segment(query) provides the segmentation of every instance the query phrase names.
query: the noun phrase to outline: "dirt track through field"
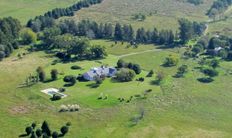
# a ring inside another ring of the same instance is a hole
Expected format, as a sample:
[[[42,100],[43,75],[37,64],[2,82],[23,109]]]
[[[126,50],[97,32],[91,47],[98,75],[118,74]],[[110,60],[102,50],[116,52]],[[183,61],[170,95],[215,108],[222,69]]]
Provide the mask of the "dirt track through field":
[[[162,49],[151,49],[153,50],[148,50],[144,51],[131,53],[118,56],[118,58],[121,58],[129,56],[141,54],[145,53],[152,52],[162,51]]]

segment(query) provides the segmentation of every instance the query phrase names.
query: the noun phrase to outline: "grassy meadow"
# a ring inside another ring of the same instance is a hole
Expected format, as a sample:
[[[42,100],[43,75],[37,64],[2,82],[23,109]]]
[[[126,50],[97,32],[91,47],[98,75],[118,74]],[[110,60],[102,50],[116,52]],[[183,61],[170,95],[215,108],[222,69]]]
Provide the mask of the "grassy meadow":
[[[204,76],[199,70],[198,58],[194,59],[183,59],[181,55],[185,50],[184,48],[175,48],[171,49],[152,45],[140,45],[136,48],[131,46],[127,43],[117,43],[107,40],[91,40],[91,44],[101,45],[106,47],[108,55],[105,59],[88,61],[87,60],[65,63],[61,62],[51,53],[49,54],[42,51],[36,51],[29,54],[27,50],[28,46],[22,47],[14,52],[11,56],[0,62],[0,118],[1,129],[0,138],[14,138],[25,133],[25,127],[29,125],[33,122],[42,123],[42,121],[47,120],[52,130],[59,131],[60,127],[67,122],[72,122],[69,133],[64,137],[71,138],[77,137],[84,138],[106,138],[110,137],[115,138],[188,138],[230,138],[232,135],[232,111],[230,110],[232,107],[232,84],[232,62],[220,61],[219,76],[215,77],[213,83],[201,83],[197,79]],[[94,20],[98,22],[104,22],[132,24],[135,28],[144,27],[151,30],[154,26],[160,29],[171,29],[176,31],[178,27],[178,18],[186,18],[196,21],[205,21],[209,20],[205,14],[214,0],[205,0],[204,4],[197,6],[176,0],[103,0],[105,1],[101,4],[80,10],[74,17],[69,17],[77,20],[86,19]],[[93,88],[94,82],[77,82],[74,86],[64,87],[64,84],[63,77],[67,75],[76,75],[84,73],[93,67],[98,67],[102,65],[116,66],[118,59],[139,64],[142,68],[142,73],[136,76],[133,81],[124,83],[115,82],[108,78],[97,88]],[[23,24],[29,19],[41,14],[56,7],[65,7],[74,3],[79,0],[42,0],[38,1],[32,0],[0,0],[0,17],[11,16],[18,18]],[[49,81],[45,83],[40,83],[27,87],[20,87],[25,81],[30,74],[34,74],[37,66],[42,66],[46,72],[46,78],[50,80],[50,70],[57,69],[60,73],[57,81]],[[228,20],[209,24],[208,33],[222,32],[227,35],[231,35],[231,21],[230,17]],[[51,101],[49,96],[40,91],[51,87],[56,88],[65,87],[66,91],[67,97],[58,101]],[[171,67],[166,67],[162,66],[165,58],[171,54],[177,55],[180,60],[177,66]],[[165,75],[164,81],[159,85],[154,84],[155,76],[151,77],[145,77],[152,68],[154,72],[163,71]],[[82,108],[77,112],[59,112],[60,108],[62,104],[78,104]],[[184,78],[178,78],[172,77],[177,73],[177,68],[184,64],[188,65],[189,69]],[[117,98],[123,98],[127,100],[132,96],[139,95],[143,96],[144,92],[149,89],[153,90],[144,98],[138,98],[134,97],[131,102],[120,102]],[[144,21],[136,21],[132,19],[133,15],[141,13],[147,16]],[[144,110],[144,118],[135,125],[133,120],[141,114]],[[79,70],[71,70],[72,65],[77,65],[83,68]],[[105,100],[99,100],[98,97],[103,94],[109,97]],[[27,53],[21,60],[16,56],[20,53]],[[143,76],[146,80],[142,83],[135,80]],[[231,12],[229,8],[227,15]]]
[[[175,0],[145,0],[141,1],[141,0],[136,1],[126,0],[105,0],[102,4],[98,5],[85,9],[84,9],[79,12],[77,12],[75,18],[78,20],[87,18],[99,22],[109,22],[114,23],[118,22],[126,24],[132,24],[135,28],[144,27],[148,29],[153,29],[155,26],[159,29],[168,29],[177,30],[178,26],[178,18],[186,18],[195,21],[207,21],[208,17],[205,14],[211,5],[214,0],[205,0],[203,5],[196,6],[188,3]],[[136,14],[141,14],[139,13],[146,15],[146,20],[142,21],[137,21],[131,18]]]
[[[42,15],[49,10],[56,8],[60,8],[69,6],[73,4],[79,0],[16,0],[18,1],[12,0],[0,0],[0,17],[12,16],[13,17],[18,19],[24,24],[30,19],[35,17],[36,16]]]
[[[105,59],[97,61],[82,61],[67,63],[62,63],[52,64],[55,58],[43,52],[35,52],[27,54],[21,59],[17,59],[17,54],[26,52],[25,47],[15,51],[14,55],[0,62],[0,73],[1,78],[0,82],[1,106],[0,114],[2,127],[2,132],[0,137],[7,137],[12,138],[24,133],[24,127],[35,121],[39,123],[44,120],[48,121],[52,129],[59,131],[59,127],[68,121],[73,122],[70,131],[66,137],[71,138],[74,136],[83,137],[146,137],[191,137],[195,138],[202,137],[210,137],[214,138],[223,137],[230,137],[232,124],[231,113],[230,109],[232,105],[231,99],[232,95],[230,91],[232,86],[227,84],[232,81],[230,75],[225,72],[232,67],[230,62],[222,62],[220,69],[219,67],[220,74],[211,84],[202,84],[196,80],[203,75],[195,68],[198,66],[197,61],[181,59],[179,65],[186,64],[189,66],[189,71],[184,78],[173,78],[177,70],[177,66],[168,68],[162,66],[164,59],[170,54],[177,54],[182,52],[182,49],[161,49],[155,46],[149,45],[139,45],[138,49],[132,48],[128,48],[125,55],[126,43],[113,46],[114,42],[95,40],[91,43],[101,44],[106,47],[109,55]],[[64,83],[62,79],[64,75],[76,75],[84,72],[95,66],[106,65],[115,66],[117,61],[120,57],[129,62],[134,62],[140,64],[143,69],[142,73],[135,78],[146,77],[143,83],[135,81],[124,83],[113,82],[107,78],[99,88],[91,88],[93,82],[79,82],[74,86],[66,88],[67,97],[59,101],[50,101],[49,96],[39,91],[51,87],[58,88],[63,87]],[[39,65],[45,68],[48,80],[50,77],[50,70],[55,69],[64,74],[59,76],[58,80],[45,83],[39,83],[29,87],[18,88],[19,84],[23,83],[28,75],[34,72]],[[149,69],[160,70],[164,71],[166,77],[160,87],[152,83],[156,77],[146,78]],[[78,104],[82,107],[79,112],[58,113],[61,104]],[[152,89],[153,91],[147,95],[147,99],[135,98],[129,103],[117,101],[120,96],[128,100],[132,96],[138,94],[143,94],[146,89]],[[140,111],[144,110],[144,118],[137,125],[133,125],[131,119],[139,115]],[[97,99],[101,93],[108,96],[108,100],[99,100]],[[78,65],[82,67],[82,70],[71,70],[71,65]],[[159,49],[159,51],[147,51],[146,46],[149,49]]]

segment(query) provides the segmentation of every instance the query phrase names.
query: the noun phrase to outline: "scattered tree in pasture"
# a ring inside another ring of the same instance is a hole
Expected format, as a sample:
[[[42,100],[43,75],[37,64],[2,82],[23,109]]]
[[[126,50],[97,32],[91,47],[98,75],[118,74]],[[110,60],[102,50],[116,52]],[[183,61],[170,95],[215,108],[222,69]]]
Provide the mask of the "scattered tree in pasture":
[[[67,134],[69,130],[69,127],[65,125],[66,126],[61,127],[61,129],[60,130],[63,136]]]
[[[159,71],[157,72],[156,73],[156,84],[160,85],[160,83],[164,80],[165,76],[164,72],[163,71]]]
[[[187,65],[183,65],[179,67],[176,75],[178,77],[183,77],[186,72],[187,74],[188,70],[188,66]]]
[[[91,54],[92,59],[96,59],[105,58],[103,57],[107,56],[107,54],[105,49],[106,48],[99,45],[94,45],[96,46],[93,46],[90,48]]]
[[[178,64],[179,60],[178,56],[173,54],[169,55],[166,59],[165,58],[164,65],[170,67],[172,66],[176,66]]]
[[[51,72],[51,76],[52,80],[57,80],[58,76],[58,70],[56,69],[52,69]]]
[[[39,67],[38,67],[36,71],[38,75],[40,81],[43,82],[45,81],[46,77],[46,76],[45,72],[41,66]]]
[[[67,75],[69,76],[65,76],[63,79],[64,82],[71,83],[69,84],[73,86],[74,84],[75,86],[76,81],[76,77],[72,75]]]
[[[152,71],[151,69],[147,75],[147,77],[152,77],[154,73],[153,69]]]
[[[216,59],[214,59],[209,62],[211,63],[209,63],[211,67],[215,69],[216,68],[220,66],[220,61]]]

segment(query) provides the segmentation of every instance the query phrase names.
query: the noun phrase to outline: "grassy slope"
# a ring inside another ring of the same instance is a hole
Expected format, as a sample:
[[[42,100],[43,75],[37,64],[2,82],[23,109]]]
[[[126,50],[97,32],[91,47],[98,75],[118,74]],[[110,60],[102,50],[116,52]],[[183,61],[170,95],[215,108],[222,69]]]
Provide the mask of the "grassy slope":
[[[0,0],[0,17],[2,17],[11,16],[19,19],[22,23],[26,23],[29,19],[34,17],[45,13],[45,12],[54,8],[66,7],[78,1],[79,0]]]
[[[205,4],[199,6],[195,6],[191,4],[187,3],[180,2],[175,0],[139,0],[135,1],[127,0],[105,0],[102,4],[94,6],[90,8],[82,10],[76,14],[75,18],[80,19],[84,19],[88,18],[92,20],[95,20],[99,22],[114,22],[112,23],[118,22],[127,24],[129,23],[136,27],[140,27],[142,26],[148,28],[153,28],[155,25],[159,29],[171,29],[176,30],[178,27],[177,19],[182,18],[187,18],[191,20],[200,21],[206,21],[207,17],[205,15],[206,11],[210,6],[213,0],[205,0]],[[142,13],[148,16],[146,20],[142,22],[139,21],[135,21],[131,19],[133,15]]]
[[[123,57],[127,61],[139,63],[145,71],[137,77],[147,75],[147,70],[154,69],[156,71],[162,69],[167,76],[166,80],[161,87],[149,84],[156,78],[147,78],[142,85],[135,81],[127,83],[113,83],[108,79],[97,89],[91,88],[87,85],[92,83],[88,82],[77,83],[75,86],[67,88],[68,97],[58,102],[51,102],[48,96],[39,91],[49,87],[63,87],[62,75],[58,81],[47,83],[40,83],[31,87],[25,88],[15,88],[24,81],[26,76],[33,72],[37,66],[41,65],[45,67],[48,78],[50,69],[56,68],[67,75],[71,74],[75,75],[83,72],[94,66],[100,66],[99,62],[91,61],[86,61],[62,64],[50,65],[54,59],[46,55],[42,52],[36,52],[25,56],[22,60],[12,61],[20,51],[17,51],[12,57],[0,62],[0,66],[4,66],[6,68],[0,68],[1,81],[0,86],[1,103],[0,120],[2,132],[0,137],[14,137],[22,133],[26,125],[28,125],[33,121],[41,122],[45,119],[49,121],[53,130],[58,130],[61,125],[68,121],[72,122],[71,130],[67,137],[79,136],[80,137],[138,137],[197,137],[228,137],[232,134],[230,130],[232,122],[230,109],[232,105],[230,92],[231,86],[223,82],[231,82],[231,76],[225,75],[223,69],[220,69],[220,76],[216,78],[214,83],[206,84],[199,83],[196,79],[202,75],[193,67],[197,66],[196,61],[188,60],[181,60],[181,64],[189,64],[190,71],[185,78],[177,79],[170,77],[175,74],[177,67],[167,68],[160,66],[167,55],[172,54],[182,50],[175,49],[173,50],[168,50],[145,53]],[[111,48],[110,42],[102,41],[94,41],[94,43],[100,43],[106,46],[109,54],[117,54],[117,56],[109,55],[108,58],[100,61],[104,64],[115,65],[119,55],[124,55],[124,46],[118,44],[118,49]],[[153,89],[152,93],[148,95],[148,99],[144,100],[134,100],[129,104],[117,102],[117,98],[122,97],[127,98],[135,94],[141,94],[145,89]],[[60,104],[81,104],[82,110],[77,113],[58,113]],[[130,119],[138,114],[142,107],[145,111],[145,118],[136,126],[131,126]],[[108,94],[109,98],[107,101],[96,100],[100,93]],[[26,110],[26,113],[13,112],[12,108],[17,108],[22,105]],[[69,68],[74,64],[83,67],[83,71],[74,71]],[[140,51],[145,51],[141,45],[138,49],[130,49],[126,53],[134,53]],[[223,62],[222,67],[228,69],[232,67],[231,63]]]

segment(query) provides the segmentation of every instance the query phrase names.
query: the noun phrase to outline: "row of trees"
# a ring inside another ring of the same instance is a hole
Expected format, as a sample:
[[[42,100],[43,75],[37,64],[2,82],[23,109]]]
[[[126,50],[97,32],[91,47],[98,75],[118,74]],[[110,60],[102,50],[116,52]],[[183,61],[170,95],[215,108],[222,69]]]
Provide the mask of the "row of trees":
[[[195,5],[199,5],[204,3],[204,1],[202,0],[188,0],[186,1]]]
[[[17,40],[19,36],[19,33],[21,29],[21,25],[19,21],[18,20],[11,17],[6,17],[8,18],[4,18],[0,19],[0,61],[4,58],[9,56],[13,51],[13,50],[18,48],[18,44]]]
[[[44,36],[47,37],[54,35],[53,33],[61,34],[65,34],[67,33],[71,34],[75,36],[85,36],[90,38],[103,39],[101,38],[108,39],[113,39],[117,41],[124,41],[142,43],[150,43],[164,45],[162,44],[167,44],[169,45],[174,43],[174,41],[179,39],[184,43],[193,38],[197,36],[199,36],[203,34],[206,27],[204,23],[202,23],[192,22],[186,19],[181,19],[179,20],[180,28],[180,34],[173,35],[175,34],[170,30],[163,30],[159,31],[155,28],[152,30],[145,30],[143,27],[136,30],[130,25],[122,25],[118,22],[114,27],[113,25],[109,23],[104,23],[106,24],[101,23],[99,24],[93,21],[85,20],[83,20],[77,23],[72,20],[67,20],[61,21],[58,25],[58,26],[52,28],[53,30],[46,29],[42,32],[46,35]]]
[[[45,120],[42,124],[41,128],[37,128],[37,124],[35,123],[33,123],[29,126],[25,128],[26,135],[29,136],[31,137],[29,138],[38,138],[36,137],[50,138],[48,137],[56,138],[65,136],[69,131],[69,126],[70,128],[71,123],[66,123],[66,125],[65,125],[60,128],[60,133],[61,131],[60,135],[57,131],[52,131],[49,126],[49,125]]]
[[[39,81],[44,82],[46,79],[46,74],[44,70],[40,65],[36,70],[36,71],[38,78]],[[52,79],[53,81],[58,79],[58,77],[59,73],[57,69],[52,69],[50,73],[51,77],[51,81]]]
[[[43,15],[35,17],[34,19],[30,19],[27,24],[27,27],[29,27],[33,29],[33,31],[37,32],[44,29],[44,28],[53,26],[54,24],[54,20],[64,16],[73,16],[75,12],[83,8],[88,7],[92,5],[97,4],[102,2],[102,0],[82,0],[66,8],[57,8],[47,12]]]
[[[208,16],[215,19],[216,16],[225,12],[228,8],[228,7],[232,5],[232,0],[216,0],[211,7],[207,13]]]

